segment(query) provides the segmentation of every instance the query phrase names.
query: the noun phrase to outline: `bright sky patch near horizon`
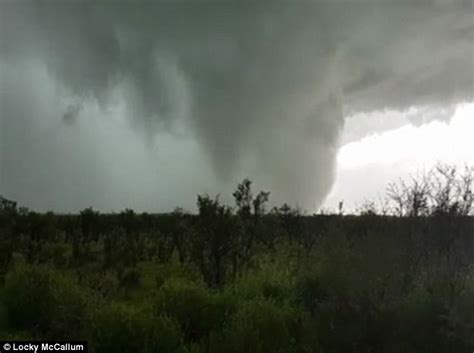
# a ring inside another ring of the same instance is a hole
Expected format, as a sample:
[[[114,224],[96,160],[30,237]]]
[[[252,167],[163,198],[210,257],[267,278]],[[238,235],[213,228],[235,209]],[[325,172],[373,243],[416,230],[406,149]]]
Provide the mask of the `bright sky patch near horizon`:
[[[454,165],[461,169],[467,165],[474,166],[474,101],[457,105],[451,119],[445,121],[435,120],[418,126],[409,124],[381,132],[368,133],[366,137],[345,144],[340,148],[337,159],[336,178],[332,189],[325,202],[325,207],[333,210],[337,208],[340,201],[344,201],[344,206],[347,210],[354,211],[366,201],[374,200],[377,204],[379,198],[384,196],[388,184],[392,182],[422,173],[438,163]],[[371,114],[372,121],[383,120],[388,116],[408,114],[405,112],[385,111]],[[348,135],[351,131],[345,130],[342,135]]]

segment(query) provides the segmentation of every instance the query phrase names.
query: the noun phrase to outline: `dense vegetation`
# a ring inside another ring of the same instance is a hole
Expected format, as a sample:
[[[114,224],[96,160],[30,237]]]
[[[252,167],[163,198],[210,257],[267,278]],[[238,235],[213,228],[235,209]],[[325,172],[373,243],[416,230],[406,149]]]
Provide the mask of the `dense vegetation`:
[[[472,170],[461,173],[450,167],[438,167],[423,177],[391,185],[386,200],[379,209],[369,202],[355,215],[344,215],[342,203],[338,213],[307,215],[287,205],[268,210],[269,192],[252,193],[250,181],[244,180],[234,192],[235,205],[230,207],[207,195],[198,196],[198,214],[192,215],[179,209],[164,215],[136,214],[131,209],[115,214],[101,214],[89,208],[76,215],[38,214],[0,198],[0,337],[4,339],[87,339],[93,352],[208,353],[462,353],[474,350],[474,221],[472,217]]]

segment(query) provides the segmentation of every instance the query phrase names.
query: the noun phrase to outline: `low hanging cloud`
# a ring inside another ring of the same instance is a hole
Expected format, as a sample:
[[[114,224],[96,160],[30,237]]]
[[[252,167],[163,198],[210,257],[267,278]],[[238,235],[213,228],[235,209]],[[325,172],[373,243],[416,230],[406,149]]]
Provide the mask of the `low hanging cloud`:
[[[418,127],[435,121],[439,121],[447,123],[451,120],[455,112],[455,104],[449,103],[445,103],[445,105],[438,105],[434,104],[425,106],[421,105],[403,110],[392,110],[388,109],[357,113],[351,116],[346,117],[344,131],[340,141],[340,145],[344,145],[364,138],[371,135],[383,133],[387,131],[397,129],[407,125],[412,125]]]
[[[0,42],[1,128],[0,191],[40,208],[74,210],[92,204],[106,209],[130,206],[142,209],[160,209],[172,207],[172,203],[187,205],[197,191],[221,192],[243,177],[250,176],[259,186],[269,189],[277,202],[286,201],[310,208],[318,207],[332,186],[335,160],[345,116],[386,109],[402,111],[415,107],[441,106],[445,109],[473,98],[473,46],[472,1],[425,1],[414,4],[401,0],[367,1],[235,1],[60,1],[6,1],[0,3],[1,23]],[[414,117],[413,123],[424,122]]]

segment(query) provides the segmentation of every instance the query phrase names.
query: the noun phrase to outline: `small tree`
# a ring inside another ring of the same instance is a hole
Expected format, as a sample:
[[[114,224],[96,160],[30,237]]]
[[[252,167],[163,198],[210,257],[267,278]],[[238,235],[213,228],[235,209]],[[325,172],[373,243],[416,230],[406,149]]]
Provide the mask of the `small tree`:
[[[472,212],[473,202],[473,194],[472,190],[473,178],[473,168],[466,166],[462,175],[455,166],[445,165],[439,164],[434,168],[430,182],[432,210],[431,214],[440,215],[446,214],[455,215],[460,215],[464,216],[468,215]]]
[[[270,192],[261,191],[254,197],[251,187],[252,182],[246,178],[239,184],[233,194],[240,224],[237,242],[237,247],[233,261],[233,271],[235,276],[245,266],[250,262],[253,254],[253,248],[257,239],[261,239],[261,233],[263,233],[263,217],[266,212],[266,203],[268,203]]]
[[[408,182],[401,180],[397,183],[390,184],[387,189],[387,197],[389,202],[392,206],[393,213],[398,216],[407,216],[409,217],[451,215],[456,216],[465,216],[471,214],[474,200],[472,191],[473,177],[473,168],[466,166],[463,173],[459,172],[456,166],[438,164],[436,167],[418,177],[411,177]]]
[[[251,186],[252,182],[246,177],[239,185],[238,183],[237,189],[234,191],[233,195],[237,209],[237,214],[243,217],[249,217],[251,214],[252,203],[253,197]]]
[[[399,216],[417,217],[429,214],[430,181],[430,173],[422,175],[420,178],[415,177],[411,177],[409,184],[403,180],[400,180],[398,184],[394,183],[389,184],[387,191],[388,198],[389,198],[394,206],[394,213]]]
[[[0,195],[0,212],[11,211],[16,211],[17,207],[17,203],[13,201],[7,199]]]
[[[199,212],[197,228],[198,232],[197,236],[193,240],[193,258],[201,272],[206,283],[211,287],[220,287],[225,283],[228,267],[228,262],[236,248],[236,227],[231,208],[220,203],[218,196],[213,199],[207,195],[198,195],[198,199],[197,203]]]
[[[297,207],[294,208],[289,205],[285,203],[283,205],[277,208],[274,208],[273,212],[278,218],[289,240],[290,244],[294,241],[298,241],[299,236],[303,233],[303,218],[301,210]]]
[[[181,264],[184,264],[187,260],[189,256],[188,237],[193,235],[189,220],[189,216],[184,210],[180,208],[176,208],[171,215],[172,219],[170,233],[172,240],[172,245],[174,250],[176,250]]]

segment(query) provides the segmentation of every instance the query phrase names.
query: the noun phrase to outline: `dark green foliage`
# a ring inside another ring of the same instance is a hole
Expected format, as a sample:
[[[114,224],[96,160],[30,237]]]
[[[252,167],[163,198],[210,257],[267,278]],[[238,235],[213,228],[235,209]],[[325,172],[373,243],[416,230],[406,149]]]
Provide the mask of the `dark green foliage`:
[[[199,342],[209,334],[213,329],[221,326],[225,318],[227,309],[218,294],[211,292],[204,287],[189,281],[183,280],[173,280],[165,283],[160,289],[157,296],[154,309],[157,315],[164,314],[175,319],[179,323],[185,339],[188,342]]]
[[[243,302],[239,307],[237,311],[231,318],[220,335],[215,338],[211,345],[211,352],[246,353],[275,353],[308,352],[315,351],[306,345],[309,332],[305,332],[304,323],[304,314],[299,310],[288,305],[283,305],[274,301],[261,298],[257,298],[252,300]]]
[[[164,215],[137,214],[130,209],[117,214],[101,214],[89,208],[76,215],[39,214],[17,206],[14,202],[0,198],[0,339],[88,339],[92,352],[172,353],[470,353],[474,346],[474,227],[470,173],[460,177],[451,169],[442,169],[428,178],[391,187],[387,209],[379,215],[374,202],[361,209],[360,216],[338,214],[334,215],[305,215],[296,208],[284,204],[266,213],[267,192],[253,193],[250,180],[245,179],[234,192],[234,209],[207,195],[198,197],[198,214],[193,215],[180,210]]]
[[[212,199],[207,195],[202,196],[198,196],[198,204],[199,214],[197,222],[197,233],[193,240],[192,251],[192,259],[196,265],[200,270],[204,280],[209,286],[217,288],[222,286],[226,281],[229,274],[230,264],[235,255],[236,248],[237,234],[236,220],[232,213],[231,208],[220,203],[218,197]]]
[[[35,335],[51,338],[70,336],[78,337],[82,331],[87,312],[87,298],[85,292],[69,277],[44,267],[36,266],[25,266],[13,270],[7,275],[2,297],[9,323],[14,330],[28,331]]]
[[[91,343],[96,353],[127,353],[131,352],[138,353],[173,353],[181,351],[181,334],[177,323],[173,320],[165,316],[153,316],[151,309],[145,306],[114,303],[96,311],[92,319],[90,336]]]
[[[119,284],[122,288],[124,288],[128,290],[138,289],[141,285],[141,273],[135,268],[130,268],[132,269],[127,269],[120,273]]]
[[[259,268],[252,271],[248,271],[245,276],[238,279],[231,285],[227,286],[226,291],[240,301],[258,298],[263,298],[283,303],[295,301],[293,278],[295,274],[289,267],[289,258],[283,254],[279,254],[275,257],[281,257],[282,263],[275,261],[267,260],[262,257]]]

